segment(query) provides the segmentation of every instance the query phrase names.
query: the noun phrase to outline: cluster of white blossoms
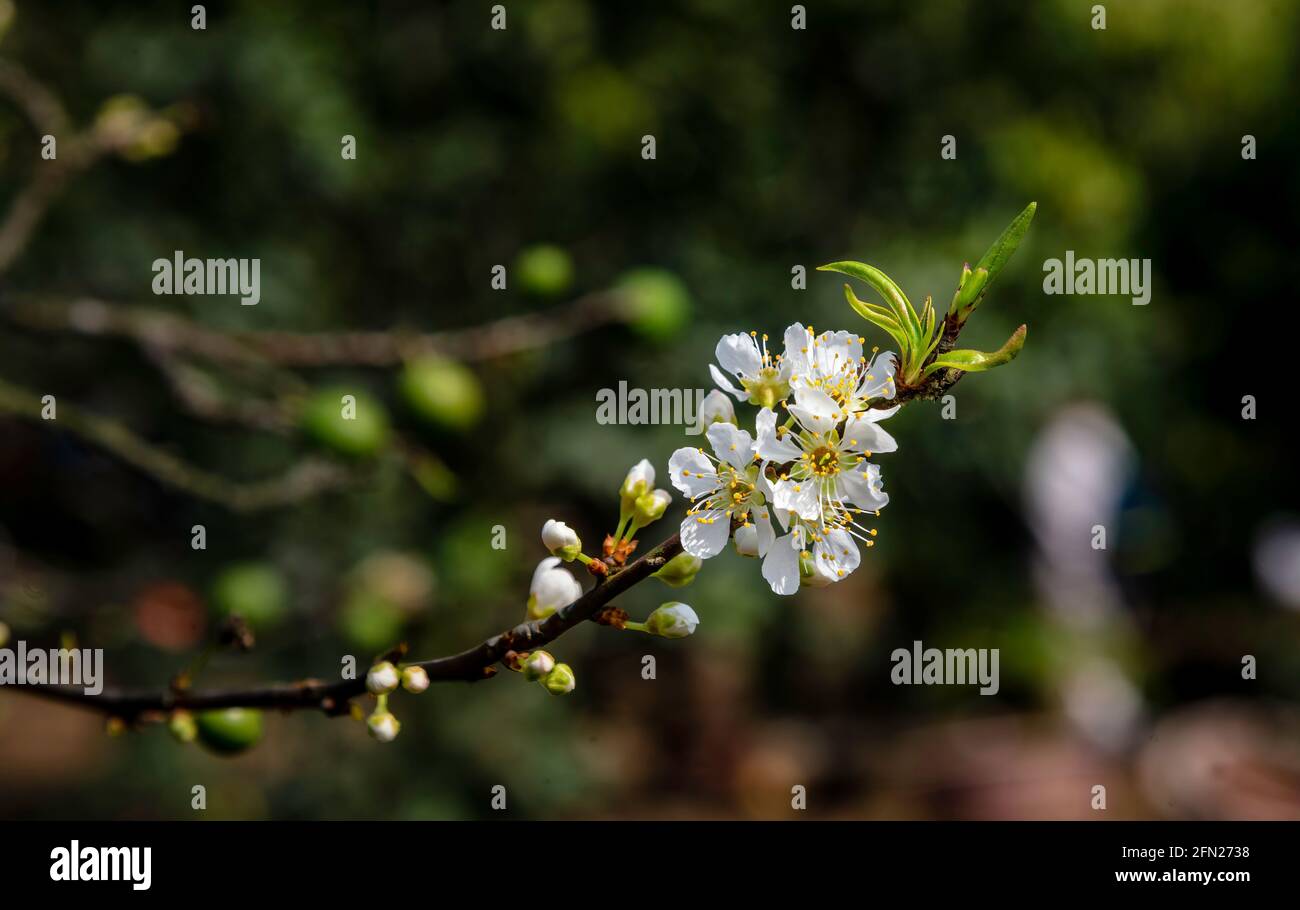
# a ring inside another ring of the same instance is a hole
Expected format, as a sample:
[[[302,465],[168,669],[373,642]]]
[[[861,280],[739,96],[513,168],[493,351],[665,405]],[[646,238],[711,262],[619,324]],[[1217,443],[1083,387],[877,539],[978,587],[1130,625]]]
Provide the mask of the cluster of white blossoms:
[[[864,354],[862,337],[846,331],[820,333],[796,323],[785,330],[783,354],[772,354],[767,347],[767,336],[753,333],[725,335],[716,346],[717,365],[709,364],[714,380],[726,394],[759,407],[753,436],[735,423],[734,409],[714,403],[715,422],[705,431],[714,454],[692,447],[678,449],[669,460],[670,482],[692,502],[680,529],[684,551],[703,560],[719,554],[733,535],[737,552],[762,559],[762,574],[776,594],[793,594],[802,583],[821,587],[847,576],[860,564],[859,542],[872,547],[876,530],[861,523],[864,515],[877,515],[887,503],[879,467],[867,460],[874,455],[896,451],[896,442],[878,423],[899,409],[878,407],[895,396],[896,357],[892,352]],[[776,409],[787,412],[783,422]],[[737,389],[727,374],[739,381]]]

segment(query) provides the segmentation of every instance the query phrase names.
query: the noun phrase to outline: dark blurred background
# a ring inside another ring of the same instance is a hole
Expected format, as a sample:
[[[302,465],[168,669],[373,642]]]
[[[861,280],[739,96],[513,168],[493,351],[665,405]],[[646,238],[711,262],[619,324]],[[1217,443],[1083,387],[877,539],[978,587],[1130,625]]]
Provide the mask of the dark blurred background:
[[[419,657],[455,651],[520,620],[545,518],[563,518],[590,543],[613,528],[622,474],[644,456],[665,476],[681,427],[597,425],[594,396],[603,387],[708,387],[713,346],[724,331],[779,332],[792,321],[890,340],[852,314],[823,261],[863,259],[945,308],[960,272],[1031,199],[1036,221],[962,340],[992,351],[1023,321],[1029,341],[1016,363],[957,385],[955,419],[918,402],[888,422],[900,451],[879,459],[891,501],[861,568],[845,582],[783,599],[770,594],[755,563],[727,551],[681,591],[646,582],[619,602],[635,616],[674,598],[699,611],[700,632],[683,642],[581,627],[552,648],[576,670],[578,690],[560,699],[513,676],[393,698],[403,734],[381,747],[356,723],[306,712],[268,716],[265,742],[234,760],[174,742],[160,725],[110,738],[97,714],[0,692],[0,818],[468,818],[492,816],[489,788],[506,784],[511,817],[792,817],[791,786],[808,787],[808,815],[845,818],[1300,818],[1300,499],[1290,446],[1300,142],[1296,89],[1300,4],[1260,0],[1107,2],[1106,30],[1093,29],[1092,2],[810,2],[806,30],[792,30],[789,5],[720,0],[633,5],[561,0],[507,3],[507,29],[492,30],[490,3],[207,3],[207,30],[192,30],[190,3],[0,2],[0,53],[61,98],[76,131],[125,122],[129,137],[64,184],[0,278],[0,382],[126,426],[155,447],[233,482],[273,478],[325,455],[295,424],[205,417],[179,394],[185,380],[222,400],[296,415],[317,388],[368,393],[396,430],[375,457],[345,460],[346,484],[273,507],[240,511],[167,484],[59,424],[0,414],[0,621],[30,645],[103,647],[112,684],[160,688],[211,640],[223,610],[258,610],[255,650],[214,656],[200,685],[333,676],[343,653],[365,659],[404,638]],[[83,301],[174,313],[219,332],[438,332],[530,313],[546,317],[630,281],[644,293],[572,335],[471,361],[465,414],[422,416],[401,391],[400,366],[261,366],[250,370],[162,355],[135,340],[33,323],[31,308]],[[262,302],[151,294],[151,262],[179,248],[193,256],[261,258]],[[1001,690],[890,685],[890,652],[918,639],[928,646],[1001,649]],[[1153,298],[1044,295],[1042,263],[1069,250],[1082,257],[1151,258]],[[9,96],[0,105],[0,201],[7,210],[40,173],[39,131]],[[680,497],[644,546],[676,530]],[[190,787],[208,786],[208,811],[190,811]],[[641,655],[657,655],[658,679],[641,680]],[[494,264],[509,266],[506,290],[489,286]],[[806,291],[790,287],[794,265],[810,270]],[[356,136],[357,160],[340,157],[342,135]],[[942,136],[956,137],[957,159],[940,158]],[[1243,655],[1258,659],[1257,679],[1242,679]],[[1096,524],[1107,527],[1107,550],[1091,548]],[[656,136],[656,159],[641,158],[644,134]],[[1106,787],[1107,810],[1091,809],[1095,785]],[[190,549],[199,523],[208,549]]]

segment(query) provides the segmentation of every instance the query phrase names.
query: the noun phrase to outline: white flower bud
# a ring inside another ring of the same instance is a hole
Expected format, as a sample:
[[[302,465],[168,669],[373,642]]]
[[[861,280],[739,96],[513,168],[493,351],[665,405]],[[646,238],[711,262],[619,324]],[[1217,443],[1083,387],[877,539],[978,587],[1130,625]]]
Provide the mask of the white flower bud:
[[[398,686],[401,680],[397,669],[391,662],[383,661],[371,668],[368,672],[366,678],[366,687],[369,692],[376,695],[381,695],[394,691]]]
[[[635,500],[634,515],[634,523],[638,528],[642,528],[662,517],[672,500],[671,494],[663,489],[656,489],[651,492],[641,496]]]
[[[540,681],[550,674],[556,666],[556,661],[550,653],[544,650],[535,650],[524,660],[521,668],[524,676],[530,682]]]
[[[412,693],[417,694],[424,692],[430,686],[430,680],[427,672],[423,667],[413,665],[403,668],[401,675],[401,683],[403,688]]]
[[[719,390],[714,389],[705,396],[700,404],[699,419],[699,428],[701,433],[714,423],[736,423],[736,415],[732,397]]]
[[[629,470],[620,489],[620,495],[625,500],[634,500],[644,495],[653,488],[655,481],[655,469],[647,459],[643,459]]]
[[[543,544],[553,556],[557,556],[567,562],[576,558],[582,551],[582,543],[576,532],[569,528],[566,523],[552,519],[545,522],[541,531]]]
[[[397,736],[400,731],[401,725],[397,718],[391,713],[386,711],[382,712],[376,711],[367,720],[367,724],[370,735],[378,741],[383,743],[392,742]]]
[[[553,556],[542,560],[535,570],[530,587],[530,592],[527,604],[527,615],[530,620],[542,619],[576,600],[582,593],[582,587],[569,571],[559,567],[560,559]]]
[[[736,552],[743,556],[756,558],[759,554],[758,530],[756,525],[750,523],[737,528],[734,533],[734,545]]]
[[[576,676],[568,664],[560,663],[555,665],[549,674],[542,680],[542,684],[553,694],[567,694],[573,691],[576,686]]]
[[[683,638],[693,634],[699,622],[698,616],[690,606],[679,602],[664,603],[648,617],[645,623],[646,631],[652,634],[667,638]]]

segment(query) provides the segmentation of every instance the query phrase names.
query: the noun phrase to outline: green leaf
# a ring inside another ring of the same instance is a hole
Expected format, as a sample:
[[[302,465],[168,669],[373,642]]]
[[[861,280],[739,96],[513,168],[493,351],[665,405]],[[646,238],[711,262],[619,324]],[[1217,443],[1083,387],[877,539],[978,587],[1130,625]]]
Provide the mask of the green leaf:
[[[1014,253],[1025,236],[1036,211],[1036,202],[1031,202],[1006,228],[980,259],[973,270],[975,281],[973,285],[965,270],[950,312],[957,313],[963,322],[980,303],[987,290],[1002,268]],[[985,274],[981,280],[979,274],[981,268]]]
[[[853,261],[840,261],[817,267],[819,271],[829,271],[841,273],[865,281],[878,291],[896,313],[899,324],[906,329],[909,337],[918,334],[920,327],[918,318],[908,299],[900,287],[891,279],[881,271],[869,265]]]
[[[969,372],[977,372],[986,371],[1011,361],[1017,356],[1024,345],[1027,329],[1026,325],[1021,325],[998,351],[989,353],[966,349],[949,351],[928,365],[922,375],[927,376],[940,369],[948,368]]]
[[[907,333],[894,317],[882,307],[868,303],[857,298],[850,286],[844,285],[846,299],[855,311],[861,316],[889,333],[902,348],[906,348],[908,341]]]
[[[968,315],[974,308],[978,299],[986,288],[989,278],[988,272],[982,268],[972,271],[967,266],[964,271],[962,283],[957,292],[950,308],[950,313],[959,313],[964,312]]]

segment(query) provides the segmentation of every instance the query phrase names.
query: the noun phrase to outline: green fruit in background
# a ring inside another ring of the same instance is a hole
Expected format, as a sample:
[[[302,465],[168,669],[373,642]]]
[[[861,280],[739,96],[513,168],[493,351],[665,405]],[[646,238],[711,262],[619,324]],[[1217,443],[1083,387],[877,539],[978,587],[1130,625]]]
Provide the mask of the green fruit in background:
[[[403,370],[399,382],[401,393],[411,409],[421,417],[438,427],[455,430],[464,430],[474,425],[482,416],[485,404],[482,386],[473,372],[460,363],[440,357],[432,356],[408,362]]]
[[[225,755],[234,755],[249,749],[261,739],[263,732],[263,720],[261,711],[244,708],[228,708],[199,713],[195,719],[197,725],[199,741],[213,752]]]
[[[318,391],[307,403],[302,413],[302,426],[305,432],[317,442],[338,453],[354,457],[370,456],[382,449],[389,439],[389,418],[382,403],[358,389],[334,388]]]
[[[541,296],[557,296],[568,291],[573,282],[574,270],[571,258],[563,248],[547,243],[526,248],[518,254],[514,265],[516,279],[523,290]]]
[[[344,604],[338,616],[337,625],[339,631],[349,642],[366,651],[378,651],[393,646],[401,637],[403,625],[403,614],[400,608],[373,592],[361,590],[352,593]]]
[[[219,574],[212,587],[213,605],[222,616],[237,615],[248,622],[255,630],[269,629],[279,623],[287,616],[289,598],[287,586],[281,573],[272,564],[252,562],[231,565]]]
[[[616,281],[614,288],[625,296],[628,320],[633,329],[643,336],[655,341],[663,341],[678,333],[688,322],[693,310],[689,291],[676,275],[665,270],[653,268],[641,268],[627,272]]]

